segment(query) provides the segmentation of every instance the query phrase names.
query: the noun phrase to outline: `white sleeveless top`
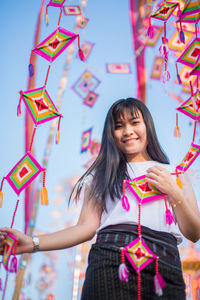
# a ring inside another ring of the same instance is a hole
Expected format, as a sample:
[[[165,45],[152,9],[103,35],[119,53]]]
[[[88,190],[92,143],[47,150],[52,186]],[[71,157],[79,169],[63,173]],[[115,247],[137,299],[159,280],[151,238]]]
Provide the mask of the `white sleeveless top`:
[[[123,208],[121,203],[121,199],[117,200],[114,203],[108,196],[106,200],[107,207],[107,211],[102,213],[100,226],[97,230],[97,234],[101,229],[111,225],[122,224],[138,224],[138,201],[132,193],[127,187],[125,193],[128,198],[130,206],[129,212]],[[167,232],[173,234],[177,239],[179,245],[182,241],[182,234],[181,234],[177,224],[172,223],[171,225],[166,224],[165,217],[165,206],[164,197],[159,199],[145,203],[141,207],[141,225],[143,225],[154,230]],[[159,165],[165,168],[171,172],[175,172],[175,168],[171,165],[159,163],[155,161],[146,161],[142,162],[131,162],[127,163],[127,167],[130,178],[132,179],[146,174],[146,170],[150,167],[157,165]],[[170,204],[168,204],[168,207],[173,214]]]

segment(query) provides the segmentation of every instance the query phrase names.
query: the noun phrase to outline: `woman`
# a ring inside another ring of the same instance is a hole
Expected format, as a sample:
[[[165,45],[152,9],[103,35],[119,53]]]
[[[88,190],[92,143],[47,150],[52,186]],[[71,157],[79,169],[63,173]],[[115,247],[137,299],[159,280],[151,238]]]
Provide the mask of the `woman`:
[[[184,174],[183,182],[184,190],[179,187],[171,174],[176,170],[169,164],[167,158],[161,149],[157,138],[152,118],[146,106],[139,100],[132,98],[117,100],[109,110],[105,121],[100,152],[95,162],[80,179],[75,190],[75,198],[79,198],[80,194],[84,192],[84,203],[77,224],[69,228],[50,234],[41,235],[35,238],[31,238],[16,230],[7,228],[0,229],[0,254],[3,254],[6,233],[10,232],[15,235],[18,240],[17,253],[32,252],[36,250],[43,251],[62,249],[71,247],[86,241],[92,239],[97,231],[97,241],[92,247],[89,256],[89,262],[81,300],[114,299],[158,299],[152,287],[154,270],[153,262],[141,271],[141,290],[138,289],[138,279],[135,271],[126,259],[126,263],[129,273],[129,282],[121,282],[118,276],[118,268],[120,264],[120,248],[124,247],[138,237],[138,203],[134,196],[126,189],[130,205],[129,211],[124,210],[121,205],[122,187],[123,181],[146,174],[146,182],[153,185],[163,193],[167,195],[171,211],[175,216],[176,222],[169,226],[163,219],[164,202],[163,198],[142,205],[141,225],[142,237],[147,245],[159,259],[159,270],[165,281],[165,286],[163,290],[163,294],[159,299],[185,299],[185,287],[182,276],[181,265],[177,245],[182,239],[182,235],[195,243],[200,237],[200,215],[192,187],[187,178]]]

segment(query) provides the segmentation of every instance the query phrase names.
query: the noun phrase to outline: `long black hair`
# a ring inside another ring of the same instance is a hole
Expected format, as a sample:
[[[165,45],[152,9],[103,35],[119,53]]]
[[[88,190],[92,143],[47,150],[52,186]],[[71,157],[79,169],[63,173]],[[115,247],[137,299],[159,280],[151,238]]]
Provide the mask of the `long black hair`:
[[[75,186],[70,197],[71,198],[75,190],[75,199],[78,199],[85,179],[88,175],[92,174],[92,181],[90,187],[90,192],[88,200],[94,197],[99,202],[100,200],[103,210],[106,210],[106,198],[109,194],[112,200],[121,197],[122,183],[124,179],[130,179],[127,170],[127,161],[125,155],[116,147],[114,139],[114,134],[116,119],[124,115],[125,110],[129,110],[132,115],[138,115],[138,111],[142,112],[143,119],[146,126],[147,134],[147,152],[151,159],[163,163],[170,163],[166,155],[161,148],[156,133],[152,117],[149,111],[143,102],[134,98],[128,98],[126,99],[121,99],[115,102],[110,108],[106,117],[103,131],[100,151],[95,161],[79,180]]]

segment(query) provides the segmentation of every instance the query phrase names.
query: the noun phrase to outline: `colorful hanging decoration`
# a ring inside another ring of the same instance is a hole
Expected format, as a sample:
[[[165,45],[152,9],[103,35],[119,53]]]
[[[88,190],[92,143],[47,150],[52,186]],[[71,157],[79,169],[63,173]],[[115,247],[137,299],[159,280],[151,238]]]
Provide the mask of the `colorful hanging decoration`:
[[[192,68],[194,67],[197,61],[197,59],[200,53],[200,38],[195,38],[186,48],[179,58],[178,57],[177,63],[181,63]]]
[[[75,83],[72,87],[72,88],[74,91],[80,98],[85,99],[88,94],[90,91],[94,91],[98,86],[100,84],[100,80],[91,73],[90,71],[86,70]]]
[[[12,272],[16,273],[17,271],[17,261],[16,254],[17,240],[15,236],[14,236],[10,233],[8,233],[6,237],[6,244],[4,249],[3,260],[3,264],[7,272]],[[12,254],[14,254],[14,256],[12,259],[10,264],[9,265],[10,259]]]
[[[163,66],[164,62],[163,57],[159,56],[156,56],[154,61],[151,73],[151,78],[153,79],[160,80],[163,68]]]
[[[178,76],[179,75],[181,83],[184,85],[189,87],[189,90],[188,90],[190,93],[190,80],[192,83],[192,85],[194,85],[196,81],[196,80],[195,76],[190,76],[190,74],[192,70],[191,68],[187,66],[183,66],[178,75],[178,71],[177,72]],[[175,81],[176,83],[180,83],[177,78]]]
[[[193,36],[194,35],[190,32],[185,32],[185,44],[184,43],[180,42],[179,36],[177,31],[175,31],[173,35],[170,39],[168,44],[169,48],[170,49],[174,51],[180,51],[180,52],[184,50],[185,46],[186,43],[187,45],[188,44]]]
[[[181,22],[190,23],[197,23],[199,21],[200,17],[200,1],[198,0],[186,0],[185,3],[185,5],[180,15],[179,14],[179,19],[180,20],[176,21],[180,23],[180,27],[182,26]]]
[[[92,128],[89,128],[89,129],[83,132],[82,135],[82,139],[81,137],[82,142],[81,147],[81,153],[85,152],[90,148],[91,144]]]
[[[132,180],[126,180],[125,183],[126,185],[130,190],[139,202],[144,203],[150,202],[160,198],[163,197],[164,194],[162,193],[151,184],[146,181],[146,177],[147,176],[143,175],[142,176],[135,178]]]
[[[81,10],[80,6],[74,5],[73,6],[65,5],[64,7],[64,11],[65,15],[79,15],[81,14]]]
[[[45,59],[49,61],[50,63],[53,62],[67,47],[80,35],[78,35],[58,26],[58,28],[53,32],[45,39],[32,50],[32,53],[35,53],[41,56]],[[30,58],[30,62],[31,64],[31,60]]]
[[[127,196],[125,194],[125,185],[129,188],[135,197],[138,201],[138,237],[129,244],[121,248],[121,263],[118,270],[120,280],[126,282],[128,281],[128,271],[127,267],[125,263],[125,255],[129,261],[137,274],[137,299],[141,300],[141,272],[146,266],[155,261],[154,291],[156,295],[161,296],[163,295],[163,290],[165,283],[162,277],[159,273],[158,262],[158,258],[151,250],[142,239],[141,224],[141,214],[142,206],[147,202],[152,201],[161,197],[164,195],[154,187],[145,180],[145,175],[129,180],[124,180],[122,186],[123,190],[122,203],[123,208],[128,211],[130,207]],[[166,217],[166,223],[170,225],[172,222],[174,220],[170,210],[166,207],[166,211],[171,215]],[[170,218],[170,222],[168,222]]]
[[[166,23],[167,21],[178,6],[180,11],[180,8],[179,3],[173,3],[164,1],[155,13],[150,16],[149,21],[149,26],[147,34],[151,37],[154,33],[153,28],[151,25],[151,18],[154,18],[159,20],[164,21],[164,35],[162,38],[162,44],[159,49],[161,55],[163,56],[164,60],[164,70],[162,74],[161,79],[163,83],[167,82],[170,78],[170,74],[167,69],[168,57],[169,48],[168,47],[168,40],[166,36]]]
[[[61,118],[62,116],[58,111],[56,107],[48,93],[45,87],[45,86],[42,87],[26,91],[20,91],[20,103],[22,99],[24,103],[35,125],[38,125],[51,120],[55,118]],[[21,113],[21,102],[18,107],[18,115],[22,114]]]
[[[78,16],[77,19],[77,26],[82,29],[85,28],[89,20],[89,19],[81,15],[82,16]]]
[[[189,168],[196,159],[200,153],[200,146],[195,144],[192,142],[188,152],[187,153],[183,160],[183,161],[175,168],[184,172]]]
[[[124,249],[124,253],[127,258],[137,273],[141,271],[143,269],[155,259],[157,258],[141,238],[142,237],[139,237],[133,241],[125,247],[122,249]]]
[[[45,171],[31,154],[31,153],[27,152],[16,165],[15,165],[4,179],[6,179],[12,188],[16,193],[18,196],[37,176],[41,173],[39,172]],[[1,186],[1,190],[2,192],[2,188]]]
[[[88,42],[89,41],[84,41],[82,45],[81,44],[81,48],[83,52],[85,59],[86,60],[88,59],[91,53],[94,46],[94,43]]]
[[[86,97],[83,102],[84,104],[90,107],[94,107],[93,106],[95,103],[99,95],[92,91],[90,91]]]
[[[177,110],[183,113],[188,116],[194,120],[200,120],[200,92],[198,89],[194,95],[193,95],[178,107]]]
[[[48,4],[48,6],[61,7],[62,7],[65,1],[66,0],[50,0]]]
[[[118,74],[130,74],[131,72],[131,68],[129,63],[118,63],[120,64],[107,63],[106,65],[106,69],[107,73]]]

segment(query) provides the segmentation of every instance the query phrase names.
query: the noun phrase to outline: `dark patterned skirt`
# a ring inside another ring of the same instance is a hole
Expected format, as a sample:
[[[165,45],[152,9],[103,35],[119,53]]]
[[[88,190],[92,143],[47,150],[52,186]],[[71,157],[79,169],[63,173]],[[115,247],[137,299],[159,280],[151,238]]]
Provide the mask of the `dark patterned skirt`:
[[[123,282],[119,279],[118,272],[119,265],[121,264],[121,256],[120,247],[124,247],[138,237],[136,225],[119,224],[121,225],[110,226],[103,229],[98,233],[96,243],[92,245],[89,255],[85,281],[83,287],[81,300],[137,300],[137,273],[127,259],[124,259],[129,272],[128,282]],[[155,261],[153,261],[142,270],[141,271],[141,299],[144,300],[156,299],[165,300],[185,300],[185,284],[183,278],[179,253],[177,246],[177,240],[173,235],[168,233],[155,231],[143,226],[142,227],[142,239],[156,256],[159,256],[159,272],[165,281],[165,285],[162,296],[157,296],[153,290],[155,270]]]

